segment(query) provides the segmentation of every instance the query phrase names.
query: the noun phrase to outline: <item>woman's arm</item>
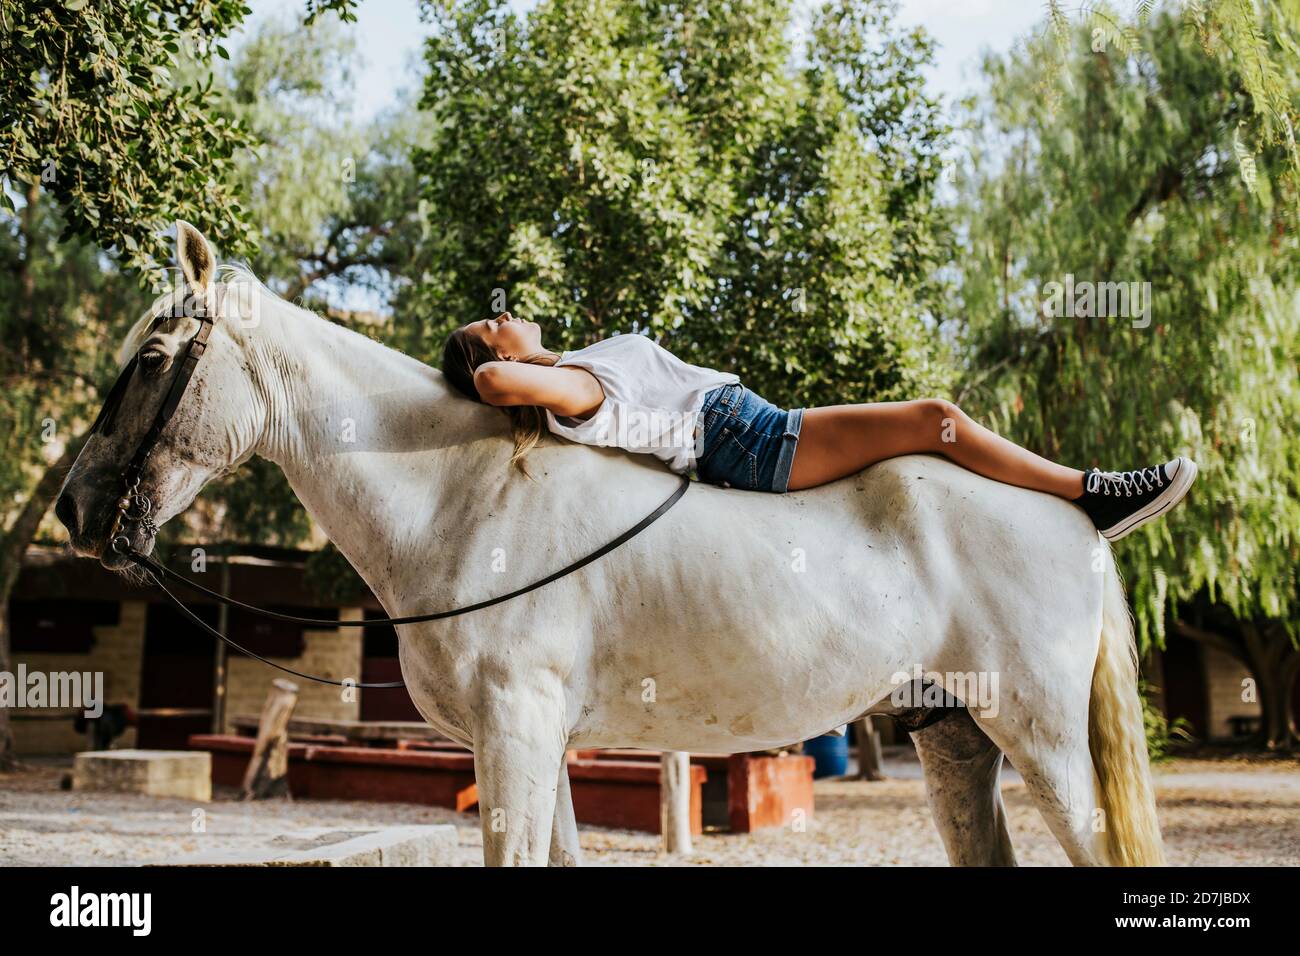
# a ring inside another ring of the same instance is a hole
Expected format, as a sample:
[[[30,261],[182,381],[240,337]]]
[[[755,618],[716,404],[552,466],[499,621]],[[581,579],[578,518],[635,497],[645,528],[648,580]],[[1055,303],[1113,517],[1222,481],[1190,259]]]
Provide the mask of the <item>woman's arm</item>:
[[[533,405],[547,408],[556,415],[581,418],[595,411],[604,401],[604,393],[597,379],[587,370],[576,367],[553,367],[519,362],[495,361],[482,364],[475,372],[474,383],[484,401],[497,406]]]

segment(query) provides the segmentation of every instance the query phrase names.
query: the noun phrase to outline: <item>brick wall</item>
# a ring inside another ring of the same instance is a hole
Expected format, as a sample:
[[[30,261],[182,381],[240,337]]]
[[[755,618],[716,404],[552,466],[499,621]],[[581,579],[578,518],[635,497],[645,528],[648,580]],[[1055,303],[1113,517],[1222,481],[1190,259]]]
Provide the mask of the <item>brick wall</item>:
[[[24,664],[28,671],[57,672],[104,672],[104,704],[126,704],[138,708],[146,610],[146,602],[126,601],[120,604],[118,625],[94,628],[94,645],[90,654],[15,653],[13,665],[15,672],[19,663]],[[84,736],[75,732],[72,724],[76,710],[17,709],[12,716],[16,751],[20,754],[70,753],[86,749]],[[136,738],[135,728],[129,728],[115,742],[114,747],[134,747]]]
[[[1245,689],[1242,682],[1250,677],[1249,671],[1232,657],[1208,645],[1203,646],[1206,675],[1208,722],[1208,736],[1212,739],[1232,737],[1232,729],[1228,719],[1234,716],[1260,716],[1261,712],[1256,693],[1255,700],[1248,702],[1241,700]]]
[[[29,672],[103,672],[105,704],[125,703],[138,709],[147,606],[144,601],[121,602],[118,625],[95,628],[95,644],[90,654],[15,653],[12,667],[24,664]],[[237,656],[228,659],[226,730],[231,733],[230,718],[238,714],[260,714],[271,681],[279,675],[295,681],[301,690],[295,714],[302,717],[359,720],[361,692],[292,678],[251,659]],[[301,671],[335,679],[361,679],[363,644],[360,630],[325,629],[304,631],[304,654],[294,658],[274,658],[276,662]],[[12,715],[16,749],[19,754],[69,754],[86,749],[85,737],[74,730],[75,709],[16,709]],[[129,728],[113,742],[116,749],[136,746],[136,728]],[[343,609],[344,619],[360,619],[362,613],[359,609]]]
[[[233,733],[232,717],[260,714],[272,680],[281,677],[298,684],[300,694],[293,715],[306,718],[360,720],[360,691],[354,688],[347,689],[300,679],[275,670],[260,662],[239,655],[228,659],[225,733]],[[360,629],[325,629],[304,631],[305,652],[297,658],[269,658],[278,664],[318,676],[339,680],[350,678],[359,682],[361,678],[363,643]],[[342,609],[339,616],[346,620],[359,620],[363,613],[358,609]]]

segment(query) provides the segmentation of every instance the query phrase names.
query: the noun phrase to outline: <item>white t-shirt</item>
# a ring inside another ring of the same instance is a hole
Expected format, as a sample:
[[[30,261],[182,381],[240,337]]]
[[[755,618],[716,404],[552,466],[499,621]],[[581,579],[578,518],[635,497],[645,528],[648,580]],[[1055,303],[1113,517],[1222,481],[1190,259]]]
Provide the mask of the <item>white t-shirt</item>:
[[[621,333],[579,350],[564,352],[556,366],[575,366],[587,369],[601,383],[606,398],[590,418],[582,421],[568,417],[558,418],[548,409],[545,416],[551,432],[574,441],[591,445],[622,448],[630,452],[653,454],[677,473],[688,473],[694,466],[697,452],[695,428],[706,394],[714,388],[739,382],[738,376],[686,363],[644,335]]]

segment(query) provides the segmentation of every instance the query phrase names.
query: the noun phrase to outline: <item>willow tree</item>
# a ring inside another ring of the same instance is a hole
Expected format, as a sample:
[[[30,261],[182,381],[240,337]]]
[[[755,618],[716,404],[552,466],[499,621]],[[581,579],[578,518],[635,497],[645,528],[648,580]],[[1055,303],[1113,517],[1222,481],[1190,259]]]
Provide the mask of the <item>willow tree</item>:
[[[1109,47],[1122,55],[1143,55],[1143,34],[1157,8],[1167,17],[1176,18],[1186,33],[1210,59],[1228,55],[1236,65],[1236,78],[1249,110],[1240,117],[1239,135],[1233,142],[1239,161],[1247,168],[1254,163],[1258,149],[1270,146],[1282,149],[1283,166],[1274,170],[1275,177],[1286,184],[1293,214],[1300,218],[1300,144],[1297,140],[1297,117],[1291,95],[1288,60],[1300,57],[1300,53],[1286,38],[1300,28],[1300,0],[1164,0],[1130,0],[1113,4],[1100,0],[1069,7],[1060,0],[1047,0],[1042,39],[1035,51],[1045,76],[1039,92],[1054,105],[1062,94],[1063,70],[1073,48],[1076,24],[1087,28],[1093,50]],[[1269,33],[1280,26],[1281,33]]]
[[[991,90],[973,112],[971,148],[961,178],[964,235],[960,315],[968,349],[966,397],[1005,433],[1057,459],[1079,466],[1128,467],[1187,453],[1199,463],[1202,475],[1186,502],[1166,520],[1147,526],[1119,547],[1143,640],[1163,642],[1167,626],[1223,649],[1247,664],[1257,682],[1268,744],[1287,747],[1295,737],[1289,697],[1300,663],[1296,648],[1300,600],[1300,443],[1294,426],[1300,415],[1300,257],[1290,150],[1284,142],[1265,145],[1250,163],[1242,163],[1241,131],[1254,112],[1245,65],[1227,46],[1209,46],[1174,14],[1155,15],[1122,50],[1087,28],[1075,30],[1061,70],[1049,69],[1035,44],[983,66]],[[1300,94],[1295,23],[1266,5],[1257,26],[1281,72],[1293,114]],[[1118,310],[1114,283],[1133,283],[1139,299]],[[1076,289],[1073,304],[1062,303],[1061,287]],[[1083,289],[1096,294],[1090,307],[1079,308]]]
[[[859,0],[817,11],[803,49],[792,46],[790,5],[782,0],[667,4],[645,0],[548,0],[523,17],[493,0],[472,0],[434,9],[436,30],[425,51],[429,70],[422,104],[438,126],[431,146],[417,154],[427,229],[420,284],[398,305],[416,350],[432,357],[449,328],[505,308],[547,323],[551,346],[574,348],[615,332],[649,332],[688,360],[734,368],[754,388],[777,402],[819,403],[913,396],[942,386],[945,370],[933,325],[926,322],[937,294],[925,279],[944,250],[945,222],[932,203],[946,129],[935,104],[923,95],[920,71],[932,54],[924,35],[895,27],[890,3]]]

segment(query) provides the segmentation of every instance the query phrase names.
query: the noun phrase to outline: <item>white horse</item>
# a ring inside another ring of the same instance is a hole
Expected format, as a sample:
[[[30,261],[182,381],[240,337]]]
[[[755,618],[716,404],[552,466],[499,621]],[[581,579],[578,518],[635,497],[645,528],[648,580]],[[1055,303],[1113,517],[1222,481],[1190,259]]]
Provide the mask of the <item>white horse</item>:
[[[414,703],[431,725],[473,751],[487,864],[574,863],[580,855],[565,765],[566,747],[749,752],[798,742],[869,713],[898,713],[899,675],[934,674],[960,699],[971,675],[996,680],[997,700],[965,703],[953,716],[915,733],[934,818],[953,864],[1014,864],[997,782],[1003,753],[1015,764],[1054,835],[1074,864],[1157,864],[1163,856],[1145,747],[1130,617],[1111,553],[1081,510],[1055,497],[989,481],[936,457],[910,455],[814,490],[776,496],[696,484],[667,516],[601,560],[523,597],[466,616],[399,628],[402,671]],[[455,396],[437,370],[277,299],[241,269],[217,269],[209,243],[192,227],[178,224],[178,262],[193,289],[226,287],[208,349],[145,471],[141,486],[156,502],[158,524],[184,510],[207,482],[259,454],[280,465],[304,505],[365,580],[390,615],[410,615],[477,602],[535,580],[605,544],[662,502],[681,480],[648,458],[550,440],[529,455],[535,482],[506,467],[512,446],[500,411]],[[118,569],[124,561],[105,546],[125,465],[162,399],[170,363],[199,325],[194,318],[169,318],[151,332],[146,315],[123,348],[161,352],[135,373],[111,436],[93,436],[68,475],[58,509],[77,551]],[[132,544],[146,553],[154,542],[137,530]]]

